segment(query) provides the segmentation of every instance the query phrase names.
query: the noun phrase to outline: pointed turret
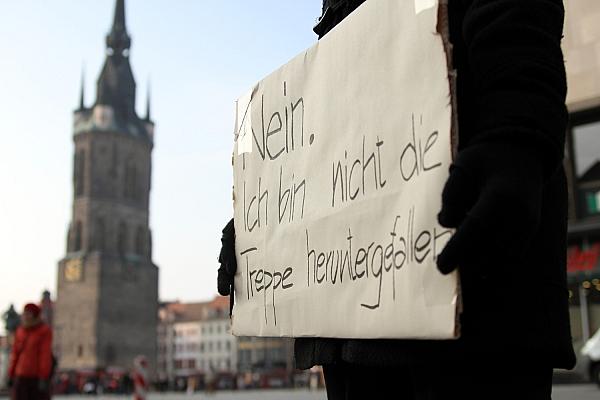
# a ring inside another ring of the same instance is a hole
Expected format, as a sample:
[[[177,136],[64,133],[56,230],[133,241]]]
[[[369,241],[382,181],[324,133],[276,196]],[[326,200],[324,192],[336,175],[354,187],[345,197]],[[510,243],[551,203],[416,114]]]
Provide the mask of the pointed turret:
[[[104,105],[112,107],[117,117],[127,120],[136,117],[135,106],[136,85],[129,61],[129,51],[131,44],[131,39],[126,30],[125,11],[125,4],[124,0],[117,0],[116,4],[113,24],[110,33],[106,36],[107,53],[106,60],[97,84],[97,94],[96,105]]]
[[[84,70],[82,69],[81,79],[81,83],[80,96],[79,110],[84,110],[85,108],[85,92],[84,94],[85,88],[85,81]]]
[[[116,55],[120,55],[127,56],[127,52],[131,45],[131,39],[128,34],[126,29],[125,10],[125,4],[124,0],[117,0],[115,10],[113,24],[111,31],[106,38],[106,43],[109,51]]]
[[[146,111],[146,115],[145,120],[147,121],[151,121],[151,89],[150,82],[148,82],[147,94]]]

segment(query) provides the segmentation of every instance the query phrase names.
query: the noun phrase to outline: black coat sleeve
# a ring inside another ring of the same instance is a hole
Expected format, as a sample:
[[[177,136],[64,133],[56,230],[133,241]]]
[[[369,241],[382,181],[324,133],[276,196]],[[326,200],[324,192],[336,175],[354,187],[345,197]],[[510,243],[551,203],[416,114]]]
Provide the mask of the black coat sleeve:
[[[470,133],[467,145],[474,142],[495,140],[530,145],[542,156],[546,172],[551,173],[559,166],[563,156],[567,118],[565,103],[566,91],[566,77],[563,57],[560,45],[562,35],[564,12],[562,0],[461,0],[464,14],[461,32],[466,59],[471,105],[468,116]]]

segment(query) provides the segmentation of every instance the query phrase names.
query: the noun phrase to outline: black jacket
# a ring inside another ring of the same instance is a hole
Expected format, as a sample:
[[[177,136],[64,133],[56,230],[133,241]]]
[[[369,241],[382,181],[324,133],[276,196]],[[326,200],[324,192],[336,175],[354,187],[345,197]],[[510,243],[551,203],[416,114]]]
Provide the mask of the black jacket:
[[[453,44],[453,62],[458,75],[457,96],[459,124],[459,151],[483,139],[534,144],[543,156],[545,180],[541,209],[541,225],[526,256],[494,274],[485,277],[461,271],[464,311],[461,316],[462,337],[455,341],[374,340],[300,338],[295,341],[296,366],[302,369],[315,365],[335,363],[340,360],[356,364],[385,366],[434,362],[441,357],[462,357],[466,352],[488,358],[498,354],[515,359],[516,363],[535,361],[557,368],[572,368],[575,363],[570,331],[566,274],[567,190],[562,161],[567,119],[565,103],[566,81],[563,58],[560,46],[564,15],[562,0],[449,0],[450,38]],[[324,10],[331,7],[314,31],[322,37],[363,1],[324,0]]]

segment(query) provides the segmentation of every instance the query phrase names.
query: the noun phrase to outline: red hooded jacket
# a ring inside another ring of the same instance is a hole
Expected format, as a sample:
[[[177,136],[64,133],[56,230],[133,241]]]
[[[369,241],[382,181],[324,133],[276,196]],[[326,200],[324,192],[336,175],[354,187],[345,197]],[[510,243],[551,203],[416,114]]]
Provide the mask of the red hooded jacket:
[[[16,332],[11,354],[9,369],[9,378],[23,377],[45,379],[49,379],[52,367],[52,355],[51,351],[52,343],[52,332],[49,326],[44,322],[30,328],[19,327]]]

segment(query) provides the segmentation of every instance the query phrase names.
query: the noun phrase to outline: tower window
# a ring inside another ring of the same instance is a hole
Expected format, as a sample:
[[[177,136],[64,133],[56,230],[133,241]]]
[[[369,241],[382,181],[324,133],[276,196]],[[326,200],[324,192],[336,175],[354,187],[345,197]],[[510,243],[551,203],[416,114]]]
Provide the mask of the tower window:
[[[125,171],[125,175],[123,192],[126,199],[133,200],[139,200],[138,191],[138,174],[137,169],[132,160],[129,160],[126,165]]]
[[[70,224],[67,233],[67,241],[66,239],[67,247],[67,252],[71,252],[75,250],[73,250],[74,244],[73,235],[74,233],[72,224]]]
[[[118,235],[118,241],[117,245],[119,255],[123,255],[126,253],[127,249],[127,228],[125,222],[121,222],[119,226]]]
[[[85,170],[85,150],[81,150],[76,152],[75,156],[74,169],[74,180],[75,192],[76,196],[80,196],[84,194]]]
[[[144,228],[140,226],[137,230],[136,237],[136,254],[139,255],[144,255],[145,253],[145,241],[146,243],[145,236],[145,232]]]
[[[77,221],[76,223],[74,235],[73,240],[73,251],[80,251],[82,248],[82,223],[81,221]]]
[[[105,225],[104,220],[103,218],[99,218],[96,220],[96,224],[94,232],[94,249],[98,251],[103,251],[105,248]]]
[[[117,177],[117,173],[118,155],[118,148],[116,143],[113,143],[112,156],[112,162],[110,167],[109,174],[111,178],[116,179]]]

